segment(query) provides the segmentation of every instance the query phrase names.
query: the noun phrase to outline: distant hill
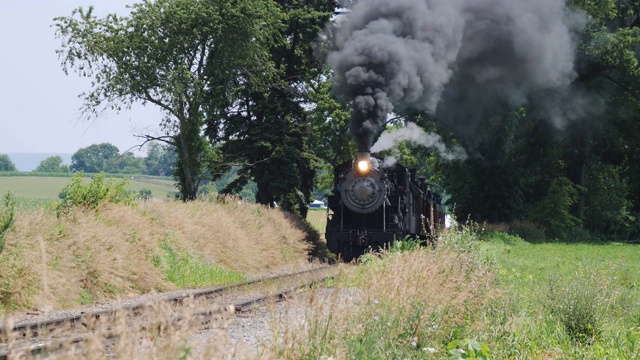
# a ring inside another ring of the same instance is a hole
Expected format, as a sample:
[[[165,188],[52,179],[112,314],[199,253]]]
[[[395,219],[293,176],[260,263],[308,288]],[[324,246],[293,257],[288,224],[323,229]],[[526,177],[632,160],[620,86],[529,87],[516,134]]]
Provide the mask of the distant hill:
[[[35,170],[42,160],[52,156],[60,156],[63,160],[63,164],[67,165],[71,165],[71,160],[72,154],[64,153],[9,153],[7,154],[18,170],[19,171],[31,171]]]

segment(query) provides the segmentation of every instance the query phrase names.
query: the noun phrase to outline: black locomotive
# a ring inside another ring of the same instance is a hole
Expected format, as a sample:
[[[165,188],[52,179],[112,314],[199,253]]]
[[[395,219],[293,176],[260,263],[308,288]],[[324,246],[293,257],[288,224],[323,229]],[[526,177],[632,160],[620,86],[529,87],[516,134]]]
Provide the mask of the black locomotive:
[[[434,241],[436,228],[444,227],[445,216],[440,196],[432,191],[431,187],[423,178],[417,179],[415,169],[410,170],[401,165],[382,166],[382,160],[367,152],[359,152],[357,158],[341,164],[334,169],[334,191],[328,198],[328,214],[326,230],[327,246],[331,252],[338,255],[345,261],[350,261],[368,252],[388,247],[395,239],[402,240],[407,236],[426,241]]]

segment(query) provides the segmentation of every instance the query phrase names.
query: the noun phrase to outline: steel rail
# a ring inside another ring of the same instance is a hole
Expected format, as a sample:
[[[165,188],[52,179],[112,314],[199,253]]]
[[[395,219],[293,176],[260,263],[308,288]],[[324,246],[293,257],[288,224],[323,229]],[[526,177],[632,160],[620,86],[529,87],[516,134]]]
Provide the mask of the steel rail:
[[[311,287],[325,280],[334,275],[326,275],[299,285],[283,290],[274,294],[259,296],[252,299],[225,307],[213,310],[198,311],[191,314],[189,318],[183,317],[177,317],[168,322],[173,325],[185,320],[193,320],[193,318],[201,318],[200,323],[202,325],[210,322],[214,317],[229,311],[229,309],[233,309],[236,314],[249,311],[270,301],[280,302],[286,299],[292,294],[301,289]],[[22,356],[29,354],[28,356],[46,356],[62,350],[66,348],[70,345],[78,345],[87,339],[91,335],[77,335],[63,340],[43,341],[33,345],[10,350],[0,350],[0,360],[6,360],[13,354],[18,354]],[[112,332],[104,335],[108,345],[113,345],[120,336],[116,333]],[[145,326],[140,326],[139,331],[147,330]],[[312,271],[319,271],[321,268],[314,268]],[[303,274],[311,271],[304,271]],[[329,268],[328,266],[321,269]]]
[[[99,318],[113,316],[117,313],[124,311],[135,314],[141,312],[152,304],[164,303],[179,304],[188,299],[196,299],[205,298],[224,293],[234,289],[245,287],[259,283],[285,279],[290,277],[294,277],[330,268],[330,264],[293,273],[276,275],[256,279],[244,282],[232,284],[220,287],[198,290],[191,292],[184,292],[161,299],[144,303],[118,307],[113,309],[91,311],[85,312],[75,315],[66,316],[40,321],[25,322],[7,329],[5,325],[0,325],[0,345],[6,344],[9,332],[16,334],[24,338],[29,335],[34,338],[40,335],[65,326],[69,327],[73,329],[82,324],[91,318],[98,320]]]

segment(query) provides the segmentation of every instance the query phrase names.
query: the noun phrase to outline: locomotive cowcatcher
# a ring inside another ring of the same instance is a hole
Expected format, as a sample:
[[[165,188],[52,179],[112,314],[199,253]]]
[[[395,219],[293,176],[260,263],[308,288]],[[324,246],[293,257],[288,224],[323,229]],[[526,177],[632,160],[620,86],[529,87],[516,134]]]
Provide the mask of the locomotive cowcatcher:
[[[388,248],[394,240],[401,240],[407,236],[425,241],[434,241],[436,229],[444,227],[445,215],[440,196],[432,190],[431,185],[425,182],[423,177],[416,179],[416,169],[408,169],[398,163],[384,167],[380,159],[368,152],[359,152],[357,158],[338,165],[334,170],[334,191],[328,198],[328,216],[325,236],[329,250],[346,261],[350,261],[368,252]]]

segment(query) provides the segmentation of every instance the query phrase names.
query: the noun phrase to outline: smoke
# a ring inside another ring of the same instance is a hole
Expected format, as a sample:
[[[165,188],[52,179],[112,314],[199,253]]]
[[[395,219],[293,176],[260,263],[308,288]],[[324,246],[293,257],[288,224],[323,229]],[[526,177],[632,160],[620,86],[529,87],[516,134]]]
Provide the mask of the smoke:
[[[410,141],[421,145],[425,147],[437,150],[442,157],[446,160],[462,160],[466,159],[467,155],[463,148],[456,146],[450,149],[446,146],[439,135],[425,132],[424,130],[414,123],[408,122],[405,127],[383,132],[371,149],[374,153],[395,148],[398,143],[402,141]],[[394,157],[386,158],[384,165],[389,166],[396,162]]]
[[[573,36],[584,27],[585,18],[583,14],[567,10],[563,0],[362,0],[354,7],[336,33],[333,50],[327,59],[336,74],[336,89],[353,104],[350,130],[360,150],[369,150],[373,140],[384,128],[387,115],[394,111],[410,108],[425,110],[435,115],[441,120],[460,128],[475,124],[488,114],[527,104],[545,104],[539,109],[561,126],[565,115],[572,112],[564,106],[574,106],[585,101],[559,102],[545,101],[571,92],[569,86],[576,76],[574,69],[576,46]]]

